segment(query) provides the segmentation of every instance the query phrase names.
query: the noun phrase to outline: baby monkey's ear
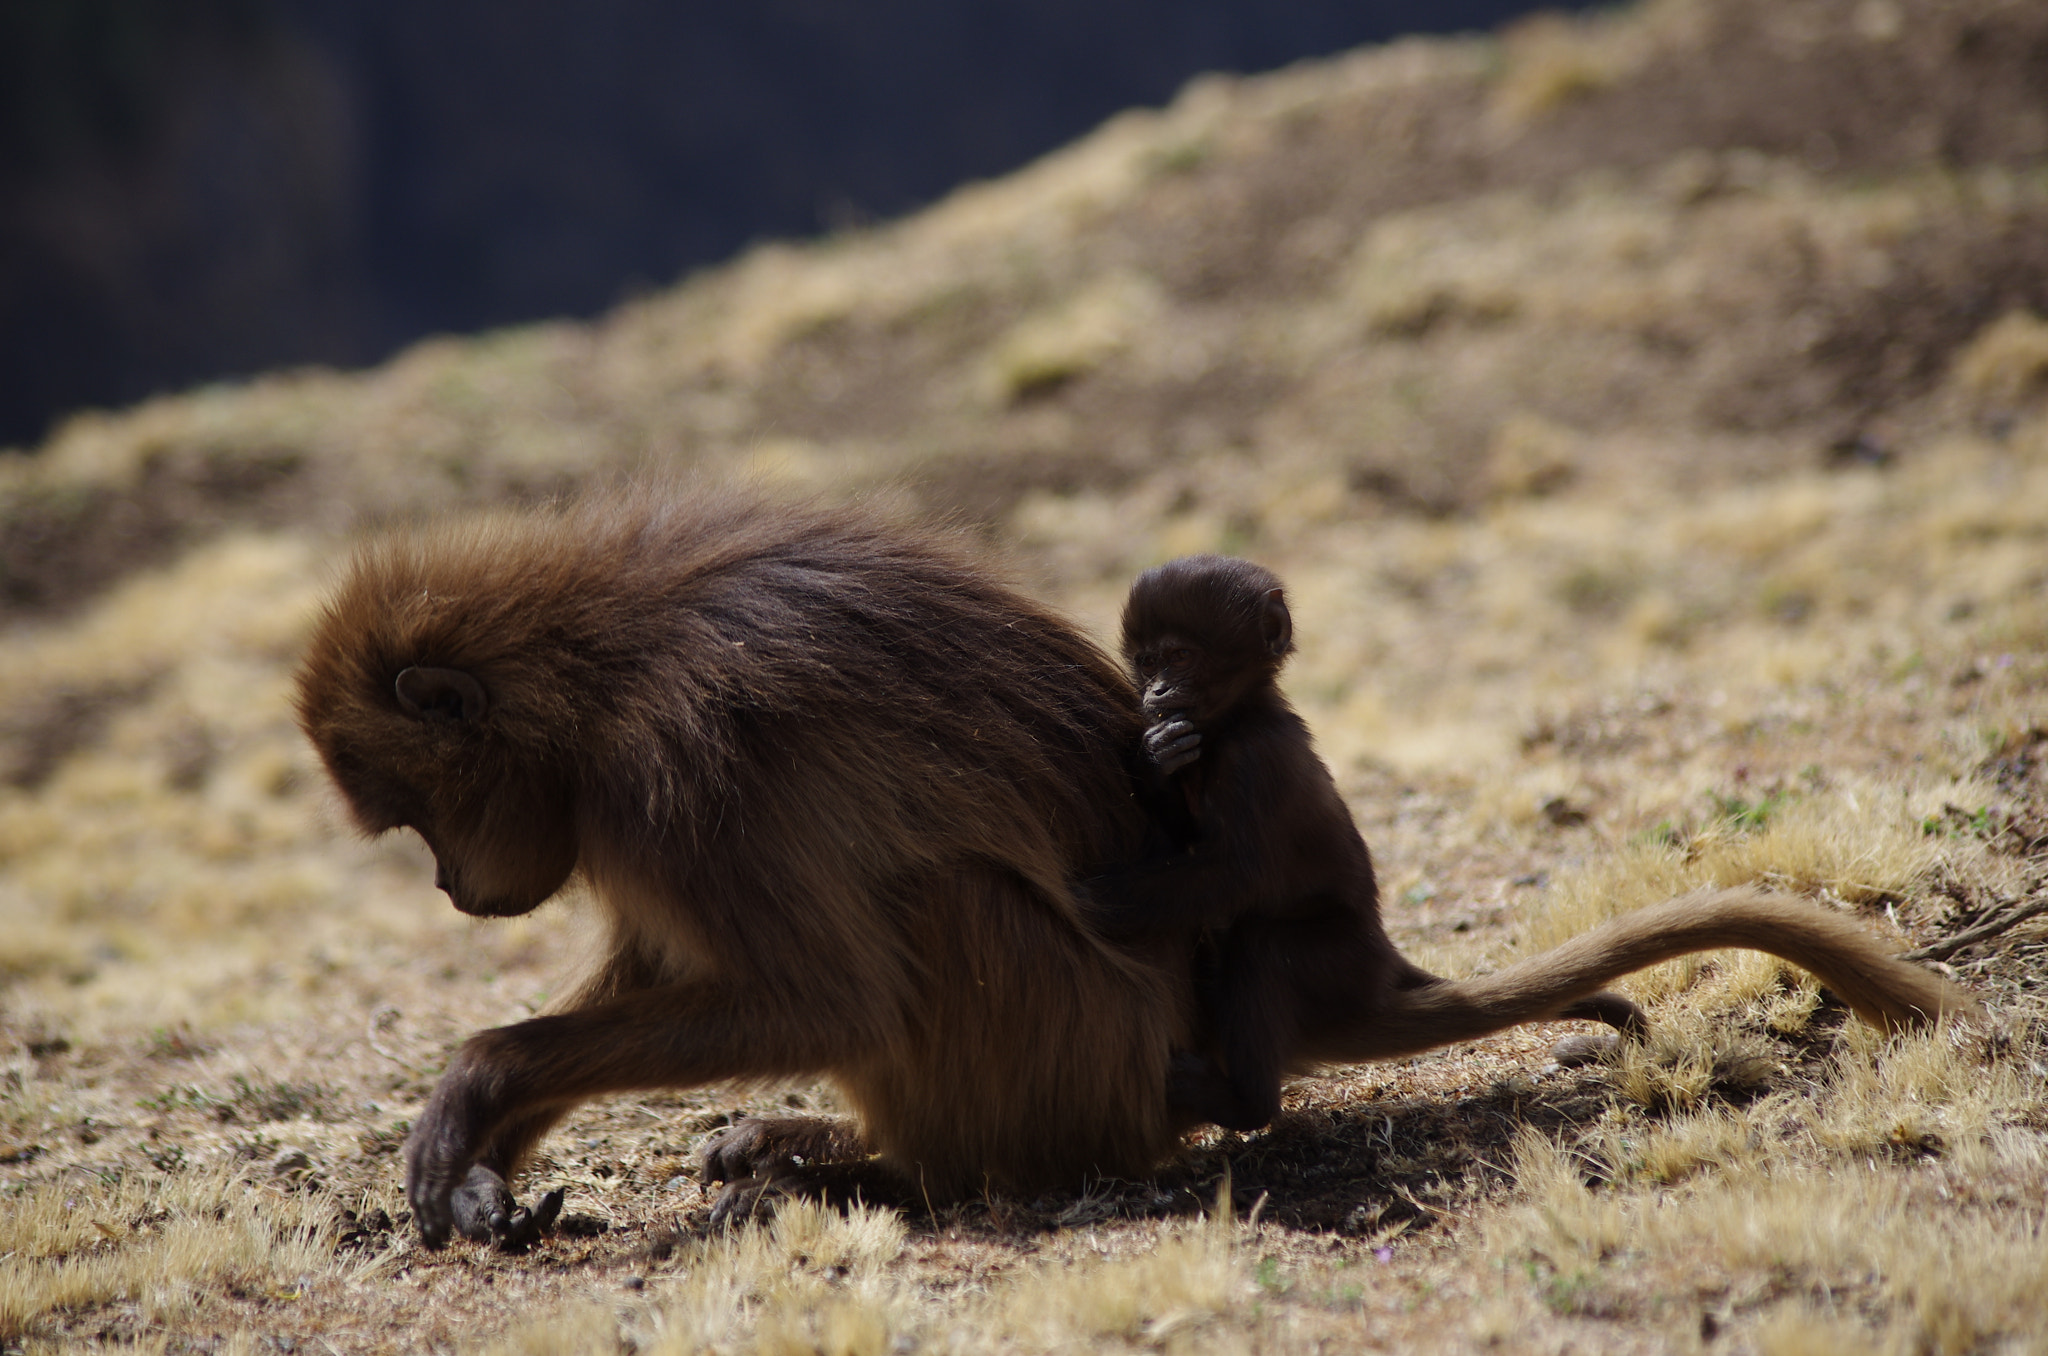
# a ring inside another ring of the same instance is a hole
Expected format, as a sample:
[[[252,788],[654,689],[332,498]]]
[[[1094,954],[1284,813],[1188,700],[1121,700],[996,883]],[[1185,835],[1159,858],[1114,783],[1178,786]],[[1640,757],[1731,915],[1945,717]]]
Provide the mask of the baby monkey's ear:
[[[1283,589],[1277,587],[1267,591],[1261,617],[1262,635],[1269,653],[1276,658],[1283,657],[1292,651],[1292,632],[1291,615],[1285,603]]]

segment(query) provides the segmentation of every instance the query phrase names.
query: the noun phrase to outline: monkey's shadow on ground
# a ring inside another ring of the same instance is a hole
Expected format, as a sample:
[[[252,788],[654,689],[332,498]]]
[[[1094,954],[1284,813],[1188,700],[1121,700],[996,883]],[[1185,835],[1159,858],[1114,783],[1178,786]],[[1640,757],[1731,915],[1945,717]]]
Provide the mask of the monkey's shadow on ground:
[[[1198,1216],[1214,1208],[1227,1188],[1234,1214],[1296,1232],[1370,1239],[1421,1231],[1480,1197],[1510,1185],[1513,1140],[1528,1127],[1555,1139],[1598,1120],[1617,1098],[1609,1076],[1597,1068],[1504,1077],[1479,1093],[1455,1098],[1414,1094],[1290,1109],[1266,1130],[1246,1135],[1213,1131],[1150,1180],[1103,1179],[1076,1193],[1051,1193],[1026,1201],[991,1195],[929,1210],[906,1210],[911,1230],[1004,1237],[1054,1233],[1095,1224]],[[625,1258],[665,1259],[685,1238],[715,1236],[708,1196],[667,1228],[619,1230],[614,1246],[626,1247]],[[550,1256],[580,1239],[610,1231],[594,1217],[575,1212],[573,1198],[561,1226],[541,1248]],[[352,1225],[343,1247],[374,1241],[395,1226],[388,1218]]]
[[[1332,1106],[1310,1105],[1287,1112],[1263,1132],[1243,1136],[1226,1133],[1195,1145],[1186,1157],[1147,1185],[1155,1206],[1109,1213],[1154,1214],[1211,1208],[1227,1181],[1234,1212],[1287,1229],[1323,1234],[1370,1235],[1425,1228],[1460,1202],[1511,1182],[1512,1140],[1527,1126],[1551,1135],[1597,1120],[1613,1100],[1613,1089],[1599,1072],[1554,1075],[1539,1085],[1526,1075],[1502,1079],[1478,1094],[1451,1099],[1427,1095],[1405,1095]]]
[[[1539,1083],[1528,1075],[1509,1076],[1476,1094],[1451,1099],[1430,1095],[1402,1095],[1332,1106],[1310,1105],[1287,1111],[1264,1132],[1212,1132],[1152,1178],[1139,1181],[1101,1179],[1075,1194],[1051,1193],[1027,1201],[989,1195],[929,1211],[909,1209],[911,1228],[1004,1235],[1048,1233],[1105,1222],[1198,1215],[1214,1208],[1227,1185],[1234,1214],[1304,1233],[1361,1237],[1419,1231],[1479,1195],[1510,1184],[1513,1139],[1527,1127],[1555,1137],[1597,1120],[1614,1102],[1616,1093],[1603,1070],[1553,1071]],[[691,1212],[679,1233],[709,1232],[709,1206]]]
[[[1234,1208],[1288,1229],[1355,1235],[1412,1232],[1463,1210],[1471,1200],[1512,1184],[1513,1141],[1526,1129],[1559,1141],[1598,1121],[1617,1105],[1636,1105],[1619,1093],[1612,1070],[1599,1063],[1576,1069],[1536,1069],[1500,1077],[1482,1091],[1462,1096],[1407,1094],[1334,1106],[1310,1104],[1287,1113],[1266,1131],[1250,1136],[1227,1135],[1195,1149],[1178,1169],[1174,1187],[1207,1204],[1228,1172]],[[1795,1078],[1820,1079],[1850,1012],[1828,995],[1801,1032],[1767,1035],[1760,1023],[1733,1020],[1729,1027],[1763,1039],[1775,1057],[1717,1059],[1703,1103],[1742,1106]],[[1671,1106],[1639,1106],[1653,1120],[1679,1109]],[[1599,1180],[1598,1165],[1586,1163],[1588,1184]]]
[[[1597,1122],[1617,1105],[1634,1105],[1618,1091],[1612,1069],[1599,1063],[1576,1069],[1536,1068],[1498,1078],[1481,1091],[1461,1096],[1411,1093],[1332,1104],[1313,1100],[1287,1111],[1267,1129],[1249,1134],[1213,1131],[1153,1178],[1136,1182],[1105,1180],[1076,1195],[1046,1195],[1027,1203],[984,1197],[928,1214],[913,1212],[913,1227],[961,1228],[1006,1234],[1050,1232],[1117,1219],[1149,1219],[1198,1214],[1213,1208],[1227,1183],[1234,1214],[1302,1233],[1370,1238],[1420,1232],[1513,1183],[1514,1140],[1527,1129],[1557,1141]],[[1703,1103],[1742,1106],[1795,1078],[1821,1079],[1850,1013],[1829,994],[1802,1031],[1767,1034],[1761,1024],[1735,1019],[1730,1027],[1763,1039],[1775,1058],[1718,1063]],[[1680,1108],[1644,1105],[1642,1113],[1656,1120]],[[1601,1180],[1599,1165],[1589,1159],[1584,1169],[1589,1185]]]

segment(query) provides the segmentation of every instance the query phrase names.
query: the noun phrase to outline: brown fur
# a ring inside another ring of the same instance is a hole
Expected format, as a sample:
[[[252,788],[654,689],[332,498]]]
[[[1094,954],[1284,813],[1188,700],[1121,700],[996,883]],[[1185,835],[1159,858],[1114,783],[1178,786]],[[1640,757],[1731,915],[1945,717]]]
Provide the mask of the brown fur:
[[[408,1191],[422,1235],[523,1238],[504,1180],[570,1105],[605,1092],[797,1074],[831,1078],[857,1114],[858,1133],[806,1121],[755,1123],[708,1154],[709,1174],[771,1173],[823,1153],[857,1169],[871,1150],[894,1181],[932,1200],[1146,1171],[1171,1149],[1181,1124],[1165,1100],[1169,1051],[1193,1042],[1188,947],[1140,939],[1117,948],[1087,927],[1070,881],[1142,857],[1149,825],[1132,773],[1143,725],[1129,681],[1063,620],[993,581],[950,540],[861,515],[643,488],[559,509],[397,534],[361,550],[320,620],[299,675],[299,718],[365,831],[414,827],[435,850],[440,884],[467,913],[522,914],[580,875],[610,923],[608,959],[563,1010],[471,1037],[452,1060],[408,1142]],[[1803,907],[1733,892],[1647,911],[1495,977],[1459,985],[1422,974],[1392,951],[1370,901],[1348,911],[1279,920],[1248,948],[1283,947],[1294,963],[1264,996],[1304,1014],[1284,1043],[1287,1067],[1407,1052],[1562,1010],[1615,974],[1703,945],[1753,945],[1793,956],[1880,1017],[1918,1017],[1958,1003],[1939,981],[1884,957],[1858,929]]]
[[[1344,1011],[1334,1002],[1318,1013],[1292,1051],[1297,1068],[1320,1062],[1399,1057],[1561,1013],[1563,999],[1588,993],[1622,975],[1691,952],[1734,947],[1765,951],[1808,969],[1863,1018],[1886,1032],[1918,1027],[1946,1014],[1971,1014],[1978,1006],[1968,994],[1921,967],[1886,954],[1866,928],[1850,919],[1800,900],[1746,887],[1695,892],[1632,912],[1489,976],[1457,982],[1438,978],[1412,968],[1371,1009]],[[1333,996],[1345,983],[1340,961],[1318,963],[1305,986]]]
[[[1161,1091],[1180,1019],[1168,974],[1105,944],[1079,923],[1069,883],[1079,867],[1127,855],[1142,825],[1126,760],[1141,731],[1133,693],[1113,662],[1056,616],[989,579],[949,540],[845,513],[770,507],[740,497],[640,493],[532,515],[403,533],[363,549],[324,614],[299,676],[301,721],[367,831],[412,826],[430,842],[457,907],[491,916],[526,912],[580,873],[610,919],[610,960],[565,1011],[474,1036],[445,1074],[410,1148],[413,1204],[430,1239],[446,1233],[450,1196],[474,1161],[504,1177],[567,1106],[606,1091],[821,1073],[837,1083],[878,1152],[936,1197],[1142,1171],[1174,1142]],[[480,719],[420,719],[397,698],[398,674],[422,668],[472,674],[490,700]]]

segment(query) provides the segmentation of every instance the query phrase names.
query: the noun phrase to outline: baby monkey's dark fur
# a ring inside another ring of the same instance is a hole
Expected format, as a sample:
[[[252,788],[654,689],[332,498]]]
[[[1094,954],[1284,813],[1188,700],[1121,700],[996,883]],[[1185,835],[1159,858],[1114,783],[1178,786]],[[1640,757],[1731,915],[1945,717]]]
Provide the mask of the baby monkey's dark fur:
[[[1640,1009],[1619,994],[1594,991],[1600,981],[1636,967],[1617,956],[1592,976],[1563,963],[1564,954],[1619,931],[1611,946],[1680,952],[1675,932],[1644,936],[1653,909],[1490,979],[1457,984],[1429,975],[1400,957],[1382,930],[1371,857],[1304,724],[1279,691],[1277,674],[1294,649],[1291,618],[1279,578],[1251,561],[1196,555],[1149,570],[1134,583],[1123,614],[1122,645],[1150,721],[1143,746],[1164,785],[1155,816],[1170,843],[1136,866],[1088,882],[1091,916],[1107,935],[1125,938],[1170,934],[1197,937],[1213,957],[1210,982],[1199,984],[1211,1058],[1182,1054],[1170,1067],[1168,1102],[1181,1113],[1241,1130],[1265,1125],[1278,1111],[1282,1072],[1311,1051],[1374,1045],[1391,1055],[1532,1019],[1593,1018],[1635,1034],[1645,1025]],[[1866,938],[1807,907],[1730,893],[1686,908],[1693,922],[1719,914],[1723,932],[1846,981],[1866,954],[1915,1010],[1930,1014],[1957,1003],[1933,977],[1875,955]],[[1801,933],[1826,932],[1841,954],[1822,956]],[[1877,1012],[1881,1021],[1903,1014],[1895,999]]]

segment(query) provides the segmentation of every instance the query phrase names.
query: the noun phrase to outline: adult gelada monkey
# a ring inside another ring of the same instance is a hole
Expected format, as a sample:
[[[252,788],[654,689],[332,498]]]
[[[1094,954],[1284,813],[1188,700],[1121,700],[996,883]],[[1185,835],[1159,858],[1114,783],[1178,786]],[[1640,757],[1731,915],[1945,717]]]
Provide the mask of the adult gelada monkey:
[[[438,884],[464,913],[523,915],[580,875],[609,923],[608,957],[562,1010],[472,1037],[453,1058],[407,1142],[408,1194],[422,1235],[518,1238],[525,1230],[504,1184],[548,1127],[575,1103],[604,1092],[789,1075],[827,1075],[856,1113],[861,1135],[803,1118],[753,1123],[722,1141],[713,1171],[800,1176],[873,1154],[933,1199],[1141,1170],[1170,1149],[1177,1133],[1164,1104],[1165,1060],[1183,1025],[1171,969],[1107,944],[1080,922],[1069,882],[1081,869],[1135,852],[1146,822],[1131,787],[1141,716],[1116,663],[1062,620],[999,584],[947,536],[890,525],[868,515],[645,487],[564,507],[399,533],[362,549],[322,615],[298,678],[300,720],[365,831],[414,828],[435,852]]]
[[[438,883],[465,913],[522,915],[580,876],[609,926],[607,957],[561,1010],[472,1036],[453,1057],[407,1140],[407,1191],[421,1235],[523,1240],[536,1223],[515,1210],[506,1184],[544,1132],[575,1103],[607,1092],[776,1076],[827,1076],[854,1110],[854,1125],[794,1117],[744,1122],[710,1146],[706,1175],[730,1182],[721,1210],[767,1185],[886,1193],[887,1180],[934,1200],[1143,1172],[1171,1151],[1185,1122],[1166,1103],[1169,1053],[1194,1041],[1188,947],[1172,937],[1112,945],[1086,924],[1071,882],[1141,858],[1150,828],[1132,764],[1144,728],[1135,693],[1118,665],[1059,618],[994,581],[950,539],[864,515],[644,485],[561,507],[400,532],[362,548],[320,617],[298,678],[299,719],[364,830],[416,829],[435,853]],[[1292,977],[1333,998],[1287,1052],[1286,1067],[1409,1052],[1556,1011],[1616,974],[1699,946],[1758,945],[1809,965],[1866,1013],[1908,1020],[1960,1003],[1929,976],[1886,958],[1854,924],[1750,892],[1728,892],[1622,919],[1538,960],[1465,985],[1427,979],[1396,956],[1371,912],[1331,921],[1331,966]]]

